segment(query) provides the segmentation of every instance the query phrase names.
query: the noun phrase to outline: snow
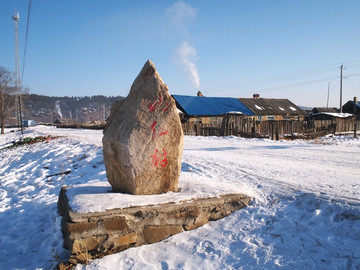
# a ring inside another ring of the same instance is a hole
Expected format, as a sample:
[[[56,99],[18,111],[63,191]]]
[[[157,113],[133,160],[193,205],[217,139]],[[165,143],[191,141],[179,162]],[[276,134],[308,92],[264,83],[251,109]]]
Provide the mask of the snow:
[[[69,204],[73,212],[86,213],[100,212],[112,209],[122,209],[128,207],[163,204],[168,203],[178,203],[195,199],[214,197],[220,197],[221,195],[239,193],[243,192],[243,189],[230,184],[225,183],[219,186],[213,183],[206,183],[206,178],[200,177],[195,179],[188,177],[187,178],[185,173],[180,179],[179,187],[181,192],[170,192],[158,195],[135,195],[127,194],[111,193],[111,185],[107,182],[102,182],[76,185],[73,187],[68,189],[67,194],[70,199]]]
[[[316,113],[312,114],[312,116],[321,115],[327,115],[339,118],[346,118],[354,116],[352,115],[354,114],[344,113],[337,113],[323,112],[319,112],[321,113]]]
[[[263,110],[263,108],[255,104],[255,108],[259,110]]]
[[[233,137],[185,137],[180,184],[183,195],[196,192],[202,197],[212,190],[215,195],[232,189],[249,195],[255,198],[249,206],[223,219],[211,222],[197,229],[179,234],[159,243],[129,249],[122,252],[91,261],[88,265],[78,265],[76,269],[285,269],[360,269],[360,177],[359,173],[360,155],[360,140],[347,136],[329,136],[311,141],[272,141],[265,139],[248,139]],[[53,135],[62,137],[53,140],[1,151],[0,162],[0,269],[53,269],[60,259],[67,259],[68,251],[62,248],[61,218],[57,212],[57,200],[61,186],[68,185],[98,190],[93,196],[103,195],[109,190],[102,155],[102,132],[91,130],[58,129],[40,126],[27,129],[24,136]],[[0,149],[20,138],[18,133],[9,133],[0,136]],[[89,211],[91,208],[80,209],[90,199],[79,196],[77,206],[79,211]],[[48,176],[65,170],[72,170],[68,175]],[[191,180],[199,187],[194,190]],[[99,206],[95,203],[91,207],[95,210]],[[158,197],[166,197],[173,194],[165,194]],[[104,196],[93,201],[102,200]]]
[[[295,108],[291,106],[289,107],[292,111],[296,111],[296,108]]]
[[[230,111],[226,113],[229,114],[234,114],[243,115],[243,113],[239,111]]]

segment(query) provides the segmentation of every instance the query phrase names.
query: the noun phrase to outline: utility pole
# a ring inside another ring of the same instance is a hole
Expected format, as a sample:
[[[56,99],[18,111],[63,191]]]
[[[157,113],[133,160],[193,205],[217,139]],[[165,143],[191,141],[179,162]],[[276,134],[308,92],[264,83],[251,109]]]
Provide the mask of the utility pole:
[[[327,101],[327,109],[329,106],[329,99],[330,85],[330,81],[328,84],[328,88]]]
[[[342,87],[343,71],[343,64],[341,64],[340,69],[340,113],[342,113],[343,112],[342,107]]]
[[[104,103],[103,106],[103,121],[106,121],[106,108]]]
[[[354,118],[354,138],[357,138],[357,109],[356,109],[358,104],[358,100],[357,97],[354,97],[354,104],[353,108]]]

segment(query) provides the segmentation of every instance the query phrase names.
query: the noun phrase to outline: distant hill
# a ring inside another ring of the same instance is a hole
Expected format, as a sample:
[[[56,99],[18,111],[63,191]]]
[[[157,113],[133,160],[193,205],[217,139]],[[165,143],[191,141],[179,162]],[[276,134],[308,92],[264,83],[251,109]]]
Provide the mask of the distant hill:
[[[74,122],[85,123],[93,121],[103,121],[109,116],[112,104],[116,101],[124,99],[124,97],[118,96],[110,96],[110,97],[101,95],[80,97],[72,96],[74,97],[54,97],[32,94],[23,95],[22,104],[23,111],[22,109],[23,120],[34,120],[38,123],[52,123],[56,120],[63,122]],[[6,125],[13,125],[17,124],[15,115],[6,119]],[[304,110],[310,110],[313,108],[302,106],[298,106]]]
[[[310,111],[314,108],[307,106],[297,106],[300,108],[305,111]]]
[[[111,106],[115,101],[124,99],[124,97],[118,96],[113,96],[109,97],[100,95],[80,97],[52,97],[33,94],[23,95],[23,120],[34,120],[39,123],[52,123],[57,119],[61,121],[61,119],[69,121],[78,122],[101,121],[105,120],[109,116],[110,112]],[[12,122],[16,119],[8,119]]]

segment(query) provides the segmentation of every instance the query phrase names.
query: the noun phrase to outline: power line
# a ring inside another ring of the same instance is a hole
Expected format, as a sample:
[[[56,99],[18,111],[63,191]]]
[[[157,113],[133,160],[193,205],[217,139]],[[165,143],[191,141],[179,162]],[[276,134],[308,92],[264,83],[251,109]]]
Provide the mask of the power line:
[[[357,88],[352,84],[350,80],[347,79],[346,82],[348,82],[354,91],[355,93],[360,95],[360,93],[359,89],[355,89]]]
[[[332,90],[338,86],[339,86],[339,82],[338,81],[335,85],[330,88],[330,90]]]
[[[243,83],[224,86],[218,86],[206,88],[208,90],[231,90],[233,89],[240,90],[244,88],[255,88],[265,84],[269,84],[271,83],[278,82],[281,84],[286,81],[293,80],[298,80],[302,78],[309,77],[316,77],[316,75],[325,74],[325,73],[334,72],[338,69],[339,64],[330,64],[332,65],[321,66],[323,67],[310,68],[310,69],[276,76],[258,80],[250,81]],[[273,90],[286,87],[292,87],[314,83],[329,80],[333,80],[340,77],[332,77],[330,78],[321,78],[305,82],[301,82],[287,85],[276,88],[269,88],[265,90]],[[360,60],[352,60],[347,62],[347,67],[352,66],[350,67],[360,66]],[[346,76],[360,76],[360,72],[356,74],[351,74]],[[265,91],[261,89],[262,92]]]
[[[327,77],[329,78],[320,79],[304,82],[291,84],[280,86],[270,88],[266,88],[261,90],[263,92],[275,90],[280,89],[286,88],[290,88],[298,86],[311,84],[319,82],[327,81],[339,78],[337,77]]]
[[[354,60],[350,61],[345,61],[347,66],[347,67],[352,66],[359,66],[360,64],[360,60]]]
[[[254,87],[254,85],[260,85],[262,84],[275,82],[300,79],[306,77],[314,76],[325,73],[326,73],[337,70],[338,64],[331,64],[333,65],[328,65],[326,66],[308,69],[308,70],[285,74],[267,78],[258,80],[250,81],[242,84],[227,86],[211,87],[207,89],[212,90],[220,89],[224,90],[224,88],[235,88]],[[323,79],[326,80],[328,79]]]
[[[360,73],[356,73],[354,74],[346,75],[346,78],[351,77],[360,76]]]
[[[28,10],[27,19],[26,33],[25,40],[24,52],[23,63],[22,76],[22,80],[23,82],[24,74],[26,59],[26,55],[28,39],[28,36],[30,24],[31,7],[31,0],[29,0]]]
[[[336,70],[335,69],[335,65],[330,65],[328,66],[319,68],[315,68],[304,71],[286,74],[268,78],[260,80],[252,81],[255,83],[268,83],[276,81],[282,80],[299,79],[304,77],[313,76],[324,73],[325,73]]]

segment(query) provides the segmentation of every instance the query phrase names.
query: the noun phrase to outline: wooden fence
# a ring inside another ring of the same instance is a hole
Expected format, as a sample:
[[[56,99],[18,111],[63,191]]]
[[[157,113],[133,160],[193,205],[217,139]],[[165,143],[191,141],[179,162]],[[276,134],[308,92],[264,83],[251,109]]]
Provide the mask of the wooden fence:
[[[251,138],[269,138],[273,139],[286,138],[297,138],[299,137],[309,139],[328,134],[339,132],[348,132],[354,130],[355,119],[353,118],[342,119],[338,118],[334,121],[326,120],[296,121],[255,121],[249,118],[243,117],[231,117],[224,117],[224,118],[221,124],[184,123],[182,123],[183,130],[185,135],[204,136],[231,136],[229,135]],[[358,120],[357,125],[357,130],[360,130],[360,123]]]

